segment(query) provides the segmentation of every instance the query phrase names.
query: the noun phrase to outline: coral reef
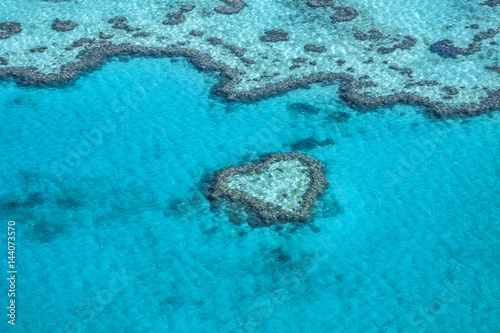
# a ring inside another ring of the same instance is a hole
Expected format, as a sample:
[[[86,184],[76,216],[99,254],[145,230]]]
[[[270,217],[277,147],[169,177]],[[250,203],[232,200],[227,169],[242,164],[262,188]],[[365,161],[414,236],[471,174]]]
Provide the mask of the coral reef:
[[[288,33],[281,29],[275,29],[271,30],[265,31],[265,35],[261,36],[260,39],[263,42],[274,42],[272,43],[283,41],[288,41],[290,38]]]
[[[335,12],[334,14],[330,16],[331,20],[335,23],[340,22],[345,22],[353,20],[359,15],[358,11],[355,8],[351,7],[336,7],[334,8]]]
[[[138,56],[163,57],[186,56],[198,69],[217,71],[220,79],[210,92],[229,101],[250,102],[285,93],[294,89],[306,88],[315,83],[338,84],[340,97],[349,105],[365,110],[400,103],[422,106],[431,116],[471,116],[498,109],[500,105],[498,94],[500,87],[498,76],[498,33],[500,29],[494,22],[475,16],[473,21],[454,28],[453,33],[463,33],[463,37],[452,42],[453,35],[442,31],[438,42],[430,41],[417,29],[409,33],[373,22],[366,9],[353,1],[336,2],[325,0],[297,2],[287,2],[288,12],[298,14],[290,17],[290,25],[277,26],[269,22],[255,26],[245,26],[244,21],[270,6],[281,11],[279,3],[244,2],[232,0],[212,0],[196,5],[177,3],[158,8],[151,4],[155,14],[144,20],[138,19],[132,11],[116,11],[115,17],[68,17],[68,13],[54,11],[54,17],[63,17],[68,21],[54,20],[54,32],[46,22],[29,24],[12,22],[0,22],[0,79],[12,79],[23,85],[54,86],[68,83],[83,73],[97,68],[111,57]],[[479,6],[479,2],[475,5],[479,10],[495,13],[497,6]],[[478,64],[464,75],[465,62]],[[80,5],[76,3],[52,4],[52,8]],[[450,94],[444,87],[459,89],[459,94]],[[465,76],[474,76],[474,84],[465,81]],[[434,76],[435,71],[445,69],[442,76]],[[355,17],[355,22],[341,24]],[[86,28],[78,29],[76,21]],[[230,18],[220,14],[234,14]],[[72,29],[72,33],[58,33]],[[354,10],[349,4],[360,7]]]
[[[227,6],[219,6],[214,9],[217,13],[228,15],[235,14],[239,13],[243,8],[247,6],[248,5],[244,2],[240,0],[221,0],[227,4]]]
[[[264,223],[283,222],[289,221],[302,222],[309,220],[317,197],[323,193],[328,184],[327,180],[324,175],[324,167],[321,162],[306,155],[292,152],[290,153],[273,153],[262,157],[259,161],[235,167],[230,167],[220,170],[210,182],[209,199],[215,201],[222,198],[226,198],[233,202],[239,203],[249,212],[257,215]]]
[[[59,32],[64,32],[72,30],[77,26],[78,26],[78,23],[69,20],[63,21],[62,21],[57,18],[53,21],[52,25],[52,29]]]
[[[2,22],[4,23],[0,23],[0,39],[7,39],[11,37],[16,34],[20,33],[22,31],[20,23],[12,22]]]

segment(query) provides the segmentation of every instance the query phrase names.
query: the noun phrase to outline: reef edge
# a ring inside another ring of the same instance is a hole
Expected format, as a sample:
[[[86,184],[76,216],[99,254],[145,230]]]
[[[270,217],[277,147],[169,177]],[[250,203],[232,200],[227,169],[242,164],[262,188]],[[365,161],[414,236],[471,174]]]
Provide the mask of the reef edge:
[[[226,198],[234,202],[242,204],[248,211],[256,214],[264,223],[268,224],[276,222],[305,222],[310,220],[316,199],[321,195],[328,186],[328,181],[324,175],[325,169],[324,165],[318,160],[303,154],[292,152],[286,153],[272,153],[262,156],[259,160],[237,166],[232,166],[219,170],[209,182],[208,199],[212,201],[222,198]],[[230,177],[234,175],[249,175],[259,173],[276,162],[292,160],[298,161],[305,166],[307,171],[310,182],[306,191],[301,197],[298,207],[291,210],[285,210],[279,206],[250,195],[243,191],[229,187]]]
[[[321,72],[297,78],[289,78],[279,82],[245,91],[235,89],[236,83],[240,82],[241,78],[238,71],[222,63],[215,61],[210,55],[195,50],[174,45],[161,48],[138,46],[127,43],[115,44],[111,43],[83,50],[76,56],[78,60],[61,66],[59,73],[46,74],[39,72],[36,67],[6,67],[0,68],[0,80],[12,79],[21,86],[61,86],[69,83],[85,73],[96,69],[102,65],[105,61],[117,56],[146,57],[186,57],[199,71],[211,71],[220,72],[218,82],[211,88],[211,93],[221,97],[230,102],[253,102],[279,95],[301,88],[305,88],[314,83],[339,84],[340,97],[351,107],[364,111],[397,104],[404,104],[424,107],[427,113],[432,116],[441,118],[448,117],[465,117],[474,116],[500,109],[500,90],[489,90],[486,97],[482,97],[479,103],[466,103],[453,105],[438,101],[412,93],[401,92],[382,96],[374,96],[357,91],[363,86],[357,79],[347,73]]]

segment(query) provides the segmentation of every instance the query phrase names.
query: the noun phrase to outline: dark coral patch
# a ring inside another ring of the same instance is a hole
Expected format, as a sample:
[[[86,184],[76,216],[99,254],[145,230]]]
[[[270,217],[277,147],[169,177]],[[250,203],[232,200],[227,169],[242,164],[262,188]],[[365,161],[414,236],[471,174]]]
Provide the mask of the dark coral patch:
[[[12,22],[2,22],[4,23],[0,23],[0,34],[0,39],[7,39],[11,37],[16,34],[20,33],[22,31],[20,23]]]
[[[228,46],[227,44],[223,46],[225,48],[231,52],[233,54],[238,57],[240,57],[244,56],[244,55],[247,50],[243,48],[241,48],[235,45],[229,44]]]
[[[307,2],[307,4],[308,6],[313,8],[328,7],[332,7],[334,6],[334,2],[331,0],[311,0]]]
[[[251,64],[255,64],[256,62],[255,60],[245,57],[240,57],[240,60],[244,63],[251,65]]]
[[[93,40],[88,38],[80,38],[72,43],[71,47],[75,48],[78,47],[82,47],[84,44],[89,43],[93,43]]]
[[[398,66],[392,65],[387,67],[389,68],[389,69],[397,71],[401,74],[404,75],[408,75],[411,79],[413,72],[410,68],[401,68]]]
[[[224,6],[220,6],[215,8],[214,10],[218,13],[227,15],[236,14],[240,12],[243,8],[247,6],[248,5],[244,2],[240,0],[221,0],[228,5]]]
[[[485,66],[485,69],[496,72],[500,74],[500,66],[498,65],[493,65],[491,66]]]
[[[189,12],[193,10],[197,6],[193,5],[183,5],[182,7],[181,5],[180,11],[183,12]]]
[[[378,40],[383,37],[383,33],[380,30],[376,29],[371,29],[366,33],[359,31],[354,34],[354,38],[358,40],[365,41],[365,40],[374,41]]]
[[[457,95],[459,92],[459,90],[453,87],[449,86],[446,86],[441,89],[446,92],[449,95]]]
[[[199,37],[201,37],[205,34],[201,31],[191,30],[193,31],[190,31],[189,35]]]
[[[167,20],[163,21],[163,24],[166,25],[177,25],[186,21],[186,18],[183,12],[181,11],[177,12],[171,12],[167,14]]]
[[[223,40],[219,38],[214,37],[210,37],[206,39],[208,40],[207,41],[211,44],[215,46],[216,45],[221,45],[223,44]]]
[[[492,38],[497,34],[500,32],[500,30],[496,29],[488,29],[487,31],[480,33],[476,34],[473,39],[474,42],[480,42],[486,39]]]
[[[443,40],[430,45],[429,50],[434,53],[436,53],[440,56],[444,58],[457,58],[458,55],[464,55],[466,56],[474,53],[480,50],[479,44],[475,43],[471,43],[467,49],[460,48],[455,46],[453,42],[449,40]]]
[[[147,32],[141,32],[131,35],[135,38],[144,37],[149,37],[151,34]]]
[[[417,41],[414,37],[410,36],[404,36],[402,40],[398,42],[397,42],[390,47],[379,47],[377,50],[378,53],[383,54],[388,54],[393,52],[397,49],[405,50],[411,48],[415,45]]]
[[[334,14],[330,16],[331,20],[335,23],[340,22],[345,22],[350,21],[355,19],[359,14],[355,8],[351,7],[335,7],[334,9],[335,13]]]
[[[78,26],[78,23],[69,20],[63,21],[62,21],[57,18],[53,21],[53,22],[51,26],[53,30],[60,32],[64,32],[72,30],[77,26]]]
[[[473,40],[466,49],[458,47],[456,47],[452,41],[446,39],[435,43],[429,46],[430,51],[439,55],[444,58],[457,58],[458,55],[462,55],[467,56],[475,53],[481,51],[481,45],[480,43],[484,40],[492,38],[496,36],[500,31],[499,29],[487,29],[489,30],[474,35]]]
[[[48,47],[44,46],[39,47],[33,48],[29,50],[31,54],[32,53],[44,53],[45,51]]]
[[[99,33],[99,38],[102,39],[109,39],[114,37],[114,35],[112,34],[106,34],[102,32]]]
[[[453,42],[449,40],[442,40],[430,45],[429,50],[434,53],[436,53],[440,56],[444,58],[456,58],[459,53]]]
[[[119,17],[115,17],[108,20],[108,22],[113,24],[112,28],[122,30],[124,30],[128,32],[131,32],[136,31],[141,29],[134,28],[125,23],[127,20],[127,18],[122,16],[117,16]]]
[[[492,7],[499,5],[500,5],[500,0],[488,0],[480,4],[482,5],[486,5]]]
[[[433,80],[423,80],[421,81],[416,82],[412,83],[409,83],[404,86],[406,88],[410,88],[416,86],[435,86],[440,84],[437,81]]]
[[[108,23],[116,23],[123,22],[127,21],[127,18],[123,16],[117,16],[108,20]]]
[[[308,44],[304,46],[304,50],[310,52],[322,53],[327,51],[326,47],[324,46],[316,45],[312,44]]]
[[[271,30],[265,31],[265,35],[260,37],[261,42],[273,42],[288,41],[290,38],[288,33],[281,29],[275,29]]]

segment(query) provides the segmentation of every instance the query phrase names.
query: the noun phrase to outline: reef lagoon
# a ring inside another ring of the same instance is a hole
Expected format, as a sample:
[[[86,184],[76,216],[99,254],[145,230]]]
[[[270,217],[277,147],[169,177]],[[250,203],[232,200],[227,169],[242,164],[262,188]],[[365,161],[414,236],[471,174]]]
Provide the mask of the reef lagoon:
[[[0,3],[0,220],[4,229],[4,276],[0,284],[4,313],[0,332],[500,332],[500,172],[499,53],[500,5],[497,0],[333,1],[78,1],[7,0]],[[295,159],[265,164],[264,177],[242,174],[229,179],[227,188],[275,200],[287,211],[293,211],[314,179],[296,159],[301,155],[317,162],[320,182],[305,220],[261,223],[242,207],[216,203],[210,195],[211,180],[226,169],[265,163],[265,156],[291,156]],[[9,290],[7,241],[8,221],[15,221],[16,309],[15,326],[8,323]],[[279,184],[278,192],[266,192],[263,184]],[[288,188],[283,173],[294,176]]]

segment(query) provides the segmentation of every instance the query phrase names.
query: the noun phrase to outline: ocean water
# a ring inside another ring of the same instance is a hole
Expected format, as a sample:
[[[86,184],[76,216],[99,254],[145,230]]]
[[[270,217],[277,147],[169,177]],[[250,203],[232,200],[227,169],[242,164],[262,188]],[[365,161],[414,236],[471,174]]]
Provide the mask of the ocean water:
[[[28,88],[9,82],[0,83],[0,175],[0,218],[6,230],[9,219],[17,222],[17,322],[14,330],[3,316],[0,331],[37,332],[498,332],[500,328],[500,271],[498,262],[500,209],[500,112],[464,119],[435,120],[425,116],[421,109],[402,105],[364,113],[348,108],[338,97],[335,86],[316,86],[252,104],[226,103],[208,94],[216,76],[199,72],[183,59],[143,59],[115,60],[64,88]],[[304,146],[301,151],[324,162],[330,186],[318,203],[311,223],[254,228],[212,208],[204,196],[204,178],[221,168],[246,162],[268,152],[287,152],[309,138],[334,142],[321,147]],[[9,288],[5,279],[1,279],[1,293]],[[300,107],[303,102],[315,108]]]
[[[19,22],[23,31],[7,39],[0,40],[0,55],[9,61],[0,67],[37,67],[42,73],[58,73],[62,64],[75,61],[78,53],[86,48],[98,44],[69,47],[81,38],[99,39],[99,32],[115,36],[108,40],[115,44],[126,43],[150,47],[165,47],[179,44],[208,54],[216,61],[221,62],[240,72],[243,79],[234,87],[238,91],[245,91],[280,82],[290,77],[297,78],[321,72],[344,72],[358,79],[375,83],[361,88],[361,92],[379,96],[389,95],[396,92],[408,92],[452,105],[474,102],[487,95],[485,89],[500,90],[500,75],[484,67],[499,65],[500,33],[481,41],[481,51],[468,56],[444,59],[429,50],[429,45],[448,38],[458,47],[466,49],[476,35],[492,29],[500,29],[500,7],[480,5],[487,0],[337,0],[335,6],[353,6],[360,14],[355,20],[333,24],[330,17],[335,11],[328,7],[314,9],[306,5],[308,0],[249,0],[246,7],[236,15],[217,14],[213,9],[224,4],[219,0],[192,0],[188,2],[176,0],[128,0],[124,1],[82,0],[57,1],[51,0],[5,0],[0,2],[0,22],[9,21]],[[197,5],[194,10],[185,14],[186,21],[177,25],[163,25],[166,15],[187,4]],[[417,41],[411,49],[382,54],[376,51],[379,46],[390,47],[402,40],[403,36],[412,36]],[[256,62],[250,66],[221,45],[213,45],[206,40],[210,37],[220,38],[224,43],[246,49],[244,56]],[[126,16],[128,25],[151,36],[136,38],[132,36],[136,33],[113,28],[107,20],[117,16]],[[290,41],[269,44],[258,39],[269,29],[282,29],[289,33]],[[50,26],[55,18],[79,23],[73,31],[55,32]],[[379,29],[384,37],[377,41],[355,39],[354,34]],[[320,53],[304,51],[307,44],[321,45],[328,51]],[[442,89],[446,86],[451,86],[461,91],[450,99]],[[438,81],[439,85],[406,87],[422,80]],[[204,32],[203,38],[188,34],[192,30]],[[43,53],[29,51],[40,46],[48,47]],[[293,67],[297,58],[307,59],[297,68]],[[339,60],[346,61],[343,66],[336,65]],[[477,23],[478,29],[469,28]]]

